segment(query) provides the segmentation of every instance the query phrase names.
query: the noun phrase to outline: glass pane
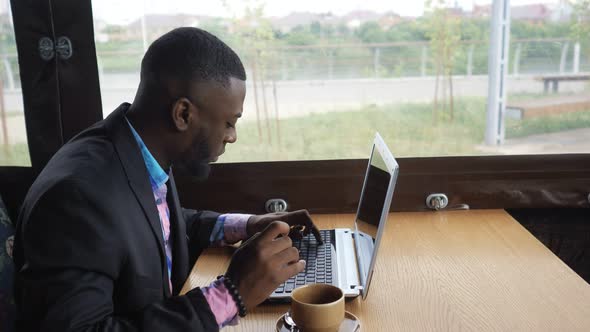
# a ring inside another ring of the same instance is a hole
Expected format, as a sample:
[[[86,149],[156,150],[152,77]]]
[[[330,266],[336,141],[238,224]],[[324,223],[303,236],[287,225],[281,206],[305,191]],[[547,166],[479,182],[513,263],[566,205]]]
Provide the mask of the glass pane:
[[[0,145],[0,166],[30,166],[31,164],[27,141],[27,134],[25,125],[23,99],[20,78],[16,43],[12,18],[8,1],[2,1],[0,4]]]
[[[590,43],[590,1],[579,1],[573,5],[565,0],[553,5],[536,4],[513,7],[511,35],[511,62],[507,92],[506,141],[492,152],[502,154],[543,154],[566,153],[586,153],[590,151],[589,139],[590,133]]]
[[[479,155],[540,152],[526,143],[514,143],[516,139],[536,140],[537,135],[552,135],[563,130],[578,130],[590,121],[587,103],[588,81],[560,81],[558,95],[544,95],[539,75],[554,74],[563,66],[568,73],[575,66],[580,74],[590,70],[588,44],[588,15],[578,21],[579,52],[575,53],[573,17],[582,9],[574,8],[565,0],[546,5],[527,5],[532,1],[512,0],[513,17],[506,87],[509,110],[504,115],[505,142],[498,146],[485,145],[488,92],[488,56],[490,41],[491,0],[466,1],[306,1],[212,1],[207,3],[184,0],[155,1],[151,0],[119,1],[93,1],[98,58],[105,116],[122,102],[132,100],[139,80],[139,63],[146,46],[164,32],[179,26],[196,26],[214,33],[237,51],[245,65],[248,76],[244,116],[238,124],[238,141],[220,158],[220,162],[367,158],[374,133],[379,131],[397,157],[464,155]],[[521,119],[514,115],[514,104],[538,101],[544,98],[564,97],[550,101],[560,106],[571,102],[579,106],[577,110],[529,118],[530,111]],[[571,142],[558,136],[543,136],[541,140]],[[562,65],[562,44],[570,45]],[[558,152],[543,148],[542,153],[566,152],[562,146]]]

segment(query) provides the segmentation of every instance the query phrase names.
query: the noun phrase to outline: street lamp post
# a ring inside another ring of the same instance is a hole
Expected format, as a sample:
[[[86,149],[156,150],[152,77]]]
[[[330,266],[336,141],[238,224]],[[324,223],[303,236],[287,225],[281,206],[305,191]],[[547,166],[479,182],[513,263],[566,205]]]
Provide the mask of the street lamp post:
[[[492,7],[491,34],[490,46],[488,58],[488,92],[487,115],[485,138],[486,145],[494,146],[503,144],[505,134],[504,117],[506,106],[506,79],[508,67],[508,62],[510,31],[510,0],[494,0]]]

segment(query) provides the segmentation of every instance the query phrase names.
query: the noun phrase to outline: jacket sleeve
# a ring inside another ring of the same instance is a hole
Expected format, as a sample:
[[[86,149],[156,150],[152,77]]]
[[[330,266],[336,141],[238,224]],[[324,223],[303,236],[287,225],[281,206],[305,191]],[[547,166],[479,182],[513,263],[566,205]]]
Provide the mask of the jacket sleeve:
[[[183,207],[182,211],[186,226],[189,250],[189,266],[193,266],[202,251],[210,245],[210,237],[216,222],[221,214],[210,211],[198,211],[190,209],[184,209]]]
[[[126,263],[126,255],[120,244],[123,239],[117,237],[116,222],[111,220],[103,207],[99,207],[94,194],[85,194],[76,185],[61,183],[49,190],[28,210],[24,209],[19,224],[17,265],[20,269],[17,274],[15,292],[19,314],[17,321],[19,331],[162,331],[219,331],[215,319],[200,289],[195,289],[183,296],[177,296],[151,303],[127,316],[115,315],[114,292],[119,292],[116,281],[122,268]],[[145,296],[141,291],[133,296]]]

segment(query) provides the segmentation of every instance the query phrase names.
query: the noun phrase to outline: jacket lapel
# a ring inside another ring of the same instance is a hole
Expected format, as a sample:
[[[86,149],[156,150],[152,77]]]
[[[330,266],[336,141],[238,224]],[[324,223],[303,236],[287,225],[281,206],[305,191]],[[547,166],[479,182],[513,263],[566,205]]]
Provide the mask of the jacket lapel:
[[[170,210],[171,222],[171,235],[173,238],[173,246],[172,251],[173,257],[172,276],[173,292],[175,295],[179,293],[183,286],[189,272],[188,259],[188,250],[186,237],[187,237],[185,221],[180,204],[172,170],[170,171],[168,185],[168,205]]]
[[[137,200],[141,206],[158,244],[162,269],[162,277],[165,296],[170,296],[170,292],[167,277],[166,259],[161,225],[151,186],[149,179],[149,175],[139,148],[127,123],[125,118],[125,114],[130,105],[126,103],[124,103],[105,119],[105,125],[114,145],[128,179],[129,185],[133,192]]]

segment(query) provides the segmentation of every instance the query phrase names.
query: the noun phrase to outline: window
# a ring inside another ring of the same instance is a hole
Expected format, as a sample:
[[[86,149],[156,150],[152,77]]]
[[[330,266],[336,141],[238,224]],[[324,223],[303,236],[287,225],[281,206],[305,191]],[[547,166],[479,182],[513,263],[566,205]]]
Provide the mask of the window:
[[[512,0],[512,26],[507,84],[507,107],[503,122],[504,140],[498,147],[485,144],[488,85],[488,55],[490,40],[491,1],[432,1],[425,5],[421,2],[361,1],[301,1],[288,4],[273,0],[248,2],[228,1],[197,5],[189,1],[175,0],[162,4],[154,0],[125,2],[94,1],[97,54],[101,78],[104,112],[108,113],[124,100],[131,101],[137,85],[140,60],[147,45],[161,34],[177,26],[197,26],[218,35],[240,54],[248,73],[248,88],[244,116],[238,125],[238,142],[228,149],[221,162],[366,158],[374,132],[379,131],[398,157],[454,156],[578,152],[588,151],[586,132],[590,126],[590,102],[588,98],[588,80],[582,80],[583,72],[589,70],[589,50],[574,40],[574,21],[584,11],[564,1],[546,5],[528,5],[529,1]],[[572,81],[560,76],[558,94],[545,90],[543,79],[555,75],[572,74]],[[554,106],[557,111],[542,111]],[[125,6],[145,11],[127,10]]]
[[[30,166],[31,164],[27,141],[27,134],[25,123],[23,100],[20,79],[14,27],[8,1],[4,1],[0,3],[0,165],[5,166]]]
[[[422,210],[428,193],[446,192],[451,204],[467,204],[472,208],[561,207],[588,207],[588,155],[572,155],[563,153],[588,151],[584,140],[589,107],[582,101],[573,109],[559,98],[571,100],[588,95],[589,38],[588,1],[578,1],[574,7],[569,1],[547,0],[547,5],[527,7],[533,0],[513,0],[503,14],[514,13],[510,34],[501,35],[510,42],[504,49],[506,77],[502,85],[489,85],[489,53],[498,24],[491,24],[495,4],[505,4],[505,0],[419,1],[319,1],[303,0],[289,3],[273,0],[195,2],[187,0],[139,0],[127,1],[104,0],[92,2],[98,66],[100,71],[103,114],[108,114],[124,101],[132,101],[139,81],[139,63],[148,45],[161,34],[179,26],[197,26],[218,35],[238,52],[246,68],[248,76],[244,115],[238,124],[238,142],[228,147],[205,185],[187,177],[178,178],[179,191],[189,207],[260,212],[268,198],[287,198],[292,209],[303,208],[325,212],[352,211],[356,206],[366,160],[375,131],[379,131],[400,163],[400,180],[393,206],[396,210]],[[541,76],[569,74],[575,71],[576,81],[560,77],[557,95],[550,80],[547,93]],[[222,202],[213,197],[223,193],[229,183],[240,191]],[[490,104],[496,109],[508,106],[496,122],[488,120]],[[538,111],[546,105],[564,106],[568,111],[550,112]],[[505,92],[505,98],[488,99],[491,90]],[[485,143],[489,128],[495,129],[492,143]]]
[[[511,49],[508,85],[508,95],[505,128],[506,133],[505,142],[491,151],[500,154],[544,154],[567,153],[590,153],[588,139],[590,132],[590,50],[588,43],[590,35],[590,1],[555,1],[551,4],[525,4],[513,6],[511,10]]]

